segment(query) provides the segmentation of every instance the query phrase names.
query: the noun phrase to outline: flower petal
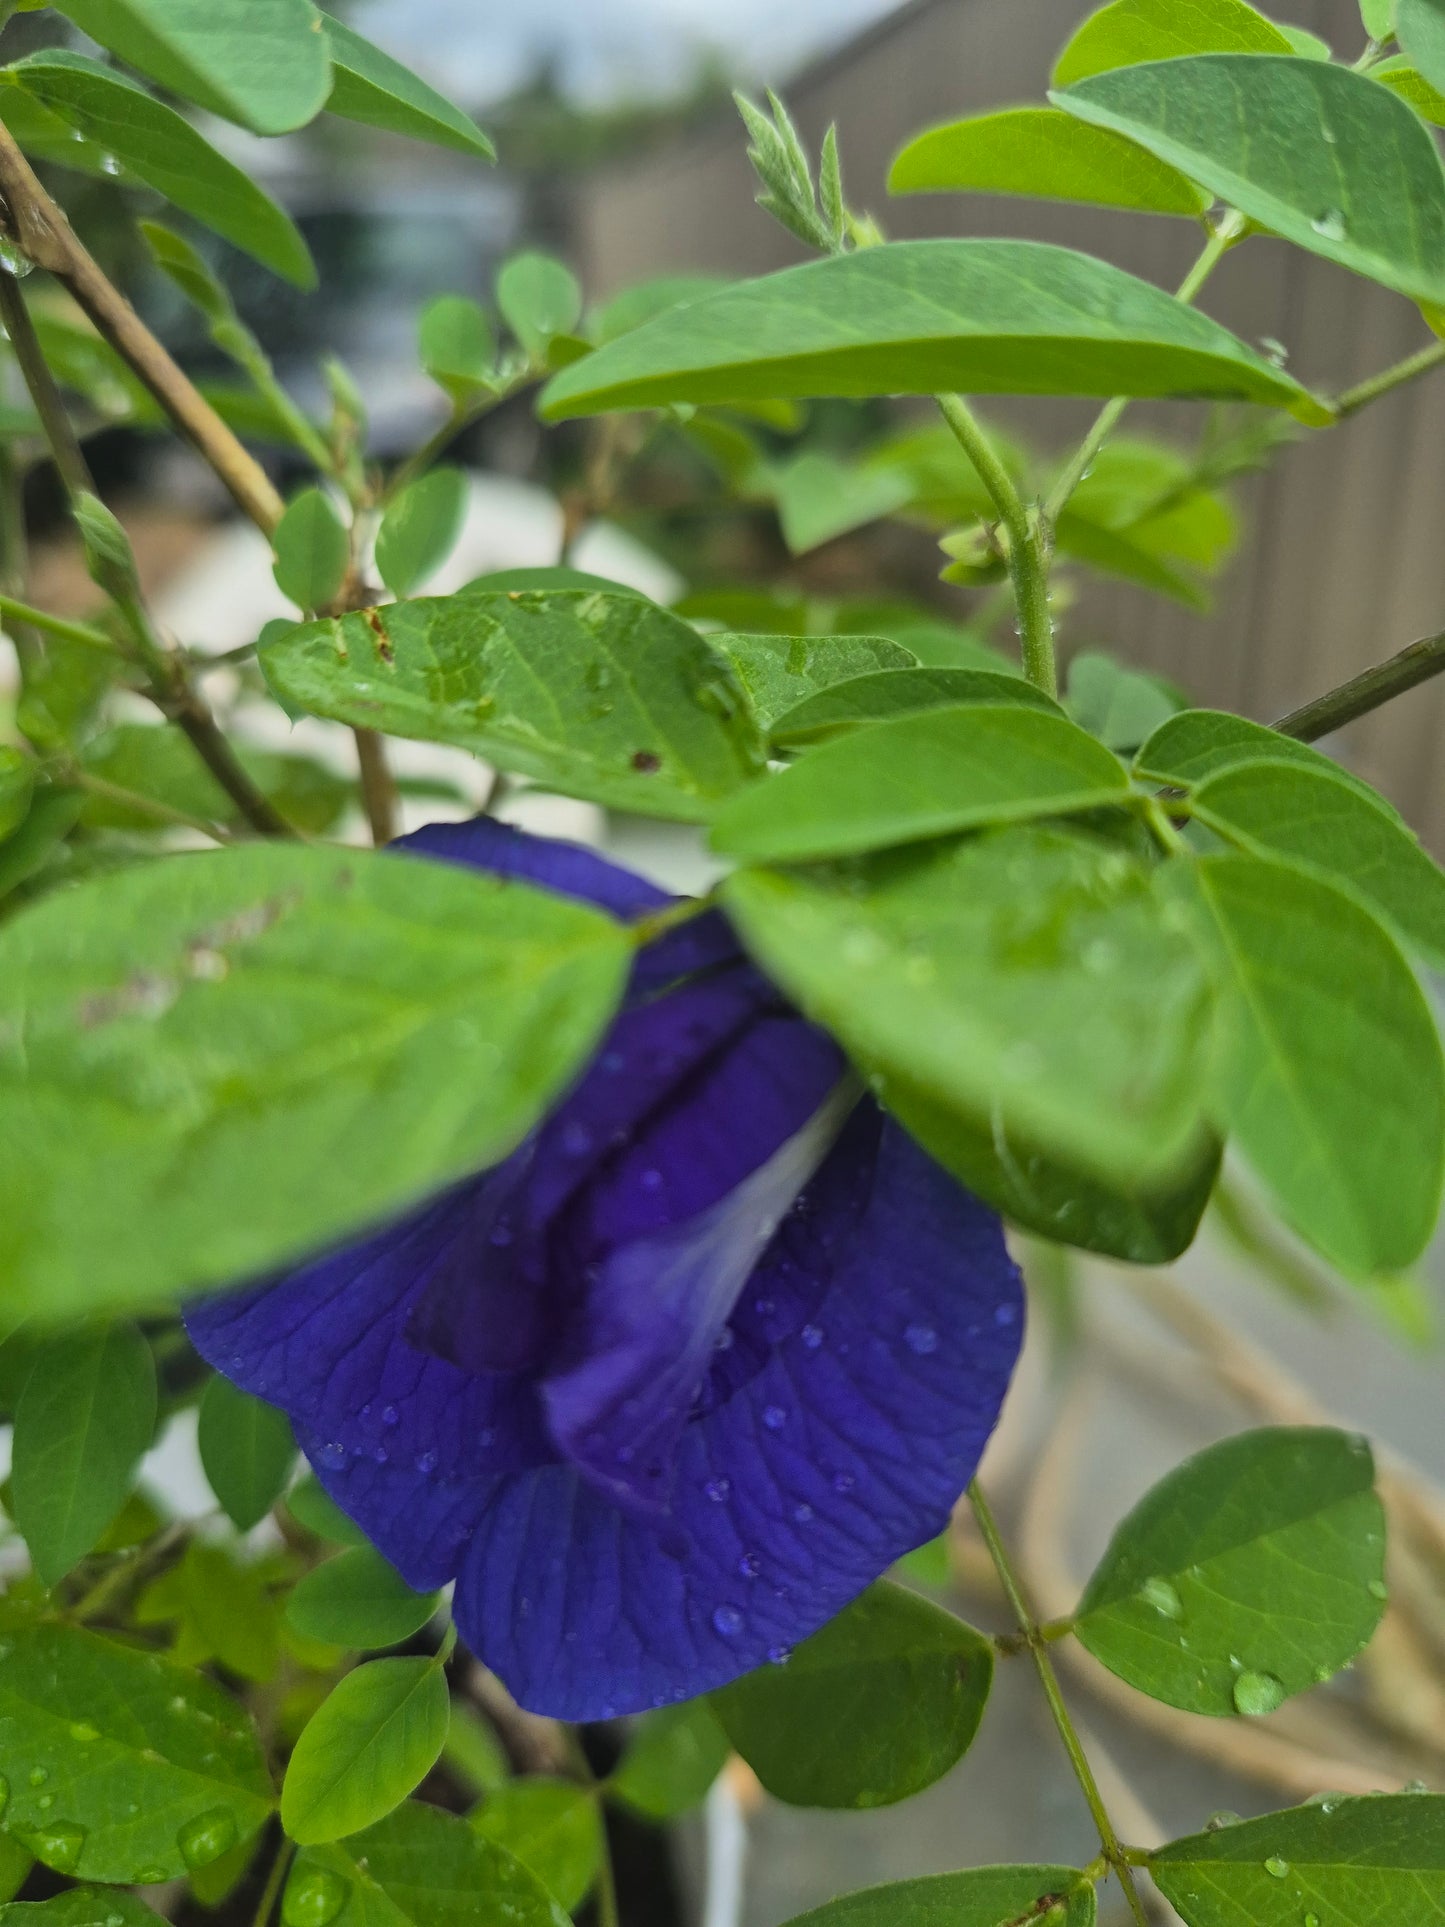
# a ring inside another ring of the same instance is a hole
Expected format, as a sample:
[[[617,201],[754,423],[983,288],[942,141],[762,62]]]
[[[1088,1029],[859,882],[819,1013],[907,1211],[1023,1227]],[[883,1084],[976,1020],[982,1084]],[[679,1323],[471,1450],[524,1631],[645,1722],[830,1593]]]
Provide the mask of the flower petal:
[[[840,1192],[872,1185],[865,1211],[810,1322],[784,1341],[740,1390],[685,1429],[672,1519],[658,1525],[626,1514],[567,1466],[553,1465],[501,1481],[466,1553],[455,1606],[463,1635],[527,1708],[571,1721],[603,1718],[697,1695],[776,1658],[827,1621],[902,1555],[942,1529],[995,1424],[1022,1338],[1022,1292],[996,1217],[961,1189],[900,1131],[864,1108],[822,1172]],[[828,1228],[821,1211],[813,1223],[820,1242]]]
[[[668,892],[606,859],[585,845],[533,835],[485,815],[461,823],[431,824],[389,845],[392,851],[434,858],[523,880],[545,889],[595,905],[625,922],[667,909],[675,900]]]

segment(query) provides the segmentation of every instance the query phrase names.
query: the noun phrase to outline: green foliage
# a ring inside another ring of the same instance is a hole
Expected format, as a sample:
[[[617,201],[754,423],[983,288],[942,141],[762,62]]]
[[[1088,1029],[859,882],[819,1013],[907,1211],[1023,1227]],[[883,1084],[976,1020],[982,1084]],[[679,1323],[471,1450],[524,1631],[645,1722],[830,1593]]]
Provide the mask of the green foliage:
[[[888,182],[894,194],[959,191],[1009,194],[1092,203],[1153,213],[1198,216],[1207,210],[1211,197],[1186,177],[1119,134],[1081,124],[1056,108],[1022,107],[985,114],[932,129],[909,143],[894,161]]]
[[[238,168],[203,139],[183,116],[150,96],[139,85],[79,54],[59,50],[31,56],[6,70],[6,78],[141,181],[298,286],[314,287],[317,275],[306,244],[288,216]]]
[[[810,1013],[833,1028],[859,1058],[979,1125],[999,1128],[1081,1172],[1129,1191],[1169,1184],[1194,1165],[1204,1135],[1199,1088],[1207,1056],[1209,986],[1188,937],[1162,918],[1156,880],[1124,850],[1076,831],[1023,827],[809,873],[742,872],[725,886],[724,899],[758,959]],[[890,998],[883,987],[902,981],[908,995]]]
[[[66,16],[109,51],[180,96],[262,134],[280,134],[305,124],[323,108],[333,83],[328,41],[308,0],[64,0]]]
[[[471,1817],[471,1825],[486,1838],[505,1850],[538,1878],[566,1912],[574,1913],[594,1886],[604,1850],[601,1819],[594,1792],[574,1782],[541,1777],[515,1780],[491,1793]]]
[[[1163,1894],[1189,1927],[1293,1927],[1311,1917],[1366,1922],[1412,1919],[1422,1923],[1445,1910],[1445,1801],[1438,1796],[1410,1793],[1349,1799],[1327,1795],[1307,1805],[1171,1843],[1150,1858],[1150,1871]]]
[[[438,1595],[413,1593],[392,1567],[368,1545],[355,1546],[315,1568],[296,1585],[287,1604],[287,1620],[307,1638],[344,1648],[370,1651],[397,1645],[413,1636],[435,1615],[439,1602]]]
[[[438,296],[423,310],[419,325],[419,347],[422,364],[428,374],[460,405],[490,388],[496,369],[496,335],[489,317],[477,303],[463,296]]]
[[[124,1503],[138,1462],[153,1442],[157,1412],[156,1371],[151,1349],[137,1329],[121,1325],[57,1339],[39,1349],[27,1374],[15,1416],[10,1504],[38,1575],[46,1585],[56,1585],[97,1542]]]
[[[328,11],[322,11],[334,82],[325,106],[330,113],[389,133],[409,136],[483,160],[495,159],[493,145],[476,123],[418,77]]]
[[[453,744],[561,791],[650,815],[696,821],[760,770],[762,753],[740,692],[714,652],[687,624],[631,594],[513,592],[416,601],[290,631],[262,648],[263,667],[273,691],[301,710],[395,735]]]
[[[614,1007],[629,954],[626,934],[602,916],[551,896],[435,864],[278,844],[138,866],[47,902],[0,930],[0,1258],[12,1306],[53,1318],[75,1309],[155,1301],[256,1273],[487,1163],[516,1143],[574,1071]],[[249,1200],[244,1214],[229,1208],[239,1185]]]
[[[628,1749],[607,1784],[608,1795],[657,1822],[672,1819],[701,1803],[727,1761],[730,1750],[729,1739],[704,1700],[648,1714],[633,1734]]]
[[[992,1683],[994,1659],[992,1644],[964,1623],[910,1593],[886,1583],[877,1585],[793,1653],[785,1665],[765,1668],[712,1695],[711,1704],[731,1742],[774,1796],[794,1805],[864,1810],[894,1804],[933,1784],[963,1756],[977,1733]]]
[[[469,499],[467,478],[461,469],[439,466],[401,492],[387,508],[376,537],[376,565],[384,583],[399,599],[410,595],[434,575],[448,560],[461,536]]]
[[[1445,301],[1445,170],[1430,134],[1400,98],[1361,75],[1320,61],[1255,55],[1210,55],[1099,74],[1053,96],[1059,105],[1090,123],[1125,135],[1270,230],[1313,252],[1421,301]]]
[[[249,1531],[267,1515],[285,1487],[296,1458],[296,1446],[289,1420],[277,1409],[238,1390],[218,1374],[208,1381],[199,1406],[198,1439],[201,1461],[211,1487],[230,1520],[241,1531]]]
[[[450,1715],[446,1675],[434,1660],[397,1658],[372,1661],[345,1676],[303,1730],[288,1765],[282,1791],[281,1817],[288,1836],[303,1846],[316,1846],[358,1833],[393,1812],[423,1780],[441,1755]]]
[[[313,1476],[302,1479],[285,1495],[286,1508],[297,1522],[314,1535],[331,1543],[347,1546],[363,1546],[368,1543],[363,1533],[331,1500],[317,1479]]]
[[[1053,701],[1021,679],[982,669],[919,668],[891,669],[850,677],[827,686],[779,716],[769,734],[779,748],[798,749],[863,726],[966,704],[996,708],[999,704],[1055,712]]]
[[[553,338],[571,333],[581,318],[583,302],[579,284],[564,264],[547,255],[530,251],[513,257],[500,269],[495,290],[499,311],[521,345],[534,360],[543,359]]]
[[[1080,1604],[1074,1630],[1093,1656],[1141,1691],[1191,1713],[1260,1716],[1339,1671],[1365,1646],[1384,1612],[1385,1519],[1374,1489],[1374,1464],[1366,1442],[1335,1431],[1276,1429],[1233,1437],[1191,1459],[1154,1488],[1119,1527]]]
[[[275,1804],[269,1775],[251,1718],[238,1703],[193,1671],[71,1626],[43,1625],[7,1635],[0,1670],[0,1768],[9,1785],[4,1827],[47,1866],[80,1879],[144,1886],[186,1875],[194,1866],[208,1864],[258,1828]]]
[[[687,303],[627,334],[554,378],[542,396],[542,413],[553,420],[611,409],[872,394],[882,385],[894,393],[927,394],[950,388],[989,392],[1148,396],[1184,393],[1246,399],[1287,408],[1309,421],[1324,421],[1319,404],[1291,378],[1210,320],[1128,274],[1078,253],[1037,243],[988,240],[899,242],[798,267]]]
[[[911,1880],[852,1894],[794,1919],[787,1927],[1001,1927],[1038,1921],[1042,1927],[1095,1927],[1097,1908],[1094,1886],[1077,1869],[1049,1866],[1008,1866],[980,1868]]]
[[[0,842],[9,837],[26,821],[35,788],[35,767],[33,758],[18,750],[0,746]]]
[[[1445,10],[1438,0],[1395,0],[1395,28],[1401,48],[1425,81],[1436,90],[1445,91]]]
[[[1068,87],[1081,80],[1122,67],[1206,53],[1288,53],[1293,50],[1286,32],[1241,0],[1194,0],[1185,8],[1173,0],[1113,0],[1083,22],[1061,52],[1052,76],[1055,87]]]
[[[833,636],[816,639],[786,635],[719,634],[708,638],[712,648],[725,658],[744,691],[761,730],[770,736],[781,718],[820,691],[879,670],[896,670],[915,666],[917,659],[910,650],[883,637]]]
[[[131,1893],[82,1886],[70,1889],[46,1901],[25,1903],[6,1908],[0,1919],[6,1927],[153,1927],[161,1917]]]
[[[321,610],[339,595],[352,560],[349,534],[330,498],[319,488],[304,489],[292,502],[272,535],[276,580],[283,593],[303,611]]]

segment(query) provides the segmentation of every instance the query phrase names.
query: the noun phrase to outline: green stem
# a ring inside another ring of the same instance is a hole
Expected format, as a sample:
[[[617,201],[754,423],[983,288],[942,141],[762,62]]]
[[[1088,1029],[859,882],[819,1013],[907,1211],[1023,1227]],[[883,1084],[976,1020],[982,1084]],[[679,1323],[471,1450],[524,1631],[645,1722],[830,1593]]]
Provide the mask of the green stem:
[[[1092,1769],[1064,1701],[1057,1674],[1001,1538],[996,1520],[977,1480],[968,1488],[971,1507],[1010,1607],[1029,1646],[1053,1720],[1097,1828],[1104,1859],[1115,1874],[1138,1927],[1149,1927],[1148,1917],[1134,1879],[1132,1866],[1108,1813]]]
[[[605,1813],[601,1811],[599,1819],[600,1854],[597,1876],[597,1905],[598,1927],[621,1927],[614,1866]],[[568,1725],[563,1731],[567,1755],[575,1778],[596,1796],[600,1796],[601,1788],[587,1755],[578,1728]]]
[[[128,809],[148,815],[158,822],[192,830],[205,836],[217,844],[228,844],[233,840],[227,831],[215,823],[174,808],[164,803],[110,782],[81,769],[70,768],[64,771],[62,780],[67,784]]]
[[[1304,742],[1313,742],[1327,736],[1413,688],[1445,672],[1445,631],[1417,642],[1277,721],[1273,726],[1280,733]]]
[[[253,1917],[252,1927],[269,1927],[269,1923],[281,1893],[295,1850],[294,1843],[284,1838],[279,1846]]]
[[[1009,538],[1009,568],[1014,590],[1024,670],[1029,681],[1052,697],[1058,688],[1048,581],[1050,560],[1044,530],[1037,514],[1029,510],[986,432],[960,395],[943,395],[936,398],[943,417],[973,465],[992,501]]]
[[[530,369],[502,389],[485,394],[468,405],[454,405],[448,417],[433,435],[400,464],[388,479],[377,502],[378,507],[386,507],[409,485],[426,474],[445,453],[455,439],[524,388],[540,378],[538,371]]]
[[[17,622],[65,642],[110,653],[115,653],[116,645],[113,639],[97,628],[66,619],[35,607],[6,594],[0,593],[0,617],[7,622]]]
[[[1044,505],[1044,517],[1050,528],[1054,525],[1117,426],[1133,398],[1120,396],[1107,403],[1073,457],[1059,475]],[[1187,305],[1193,302],[1226,252],[1241,238],[1246,224],[1243,216],[1231,210],[1210,233],[1206,246],[1177,291],[1176,298]]]
[[[1445,341],[1437,341],[1342,394],[1335,403],[1337,419],[1345,419],[1387,394],[1431,371],[1445,363]]]

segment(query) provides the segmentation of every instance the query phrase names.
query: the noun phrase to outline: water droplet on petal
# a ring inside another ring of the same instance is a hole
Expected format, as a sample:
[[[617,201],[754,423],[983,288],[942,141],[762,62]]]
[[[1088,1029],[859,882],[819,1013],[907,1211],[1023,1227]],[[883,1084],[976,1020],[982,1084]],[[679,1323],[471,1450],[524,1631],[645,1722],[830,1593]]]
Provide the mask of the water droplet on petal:
[[[177,1844],[185,1864],[193,1870],[207,1866],[219,1859],[235,1845],[238,1837],[238,1828],[235,1816],[228,1807],[216,1807],[198,1816],[179,1830]]]
[[[726,1478],[717,1478],[707,1482],[704,1488],[707,1498],[715,1503],[724,1503],[731,1493],[731,1482]]]
[[[785,1666],[792,1657],[792,1650],[789,1646],[780,1644],[770,1648],[767,1655],[769,1662],[776,1666]]]
[[[400,1422],[400,1413],[397,1406],[389,1404],[383,1408],[381,1416],[383,1425],[387,1427],[394,1427]]]
[[[717,1352],[726,1352],[731,1350],[735,1343],[735,1334],[730,1327],[725,1326],[715,1339],[714,1348]]]
[[[738,1569],[742,1577],[749,1579],[755,1579],[760,1575],[762,1562],[757,1554],[748,1552],[740,1559]]]
[[[824,1342],[825,1334],[821,1328],[813,1324],[807,1324],[802,1327],[800,1334],[801,1342],[806,1349],[815,1351],[821,1348]]]
[[[815,1516],[814,1510],[811,1505],[804,1502],[794,1507],[792,1516],[797,1524],[806,1524],[813,1520]]]
[[[770,1405],[764,1409],[762,1416],[764,1426],[769,1430],[778,1431],[786,1425],[788,1416],[787,1412],[782,1406]]]
[[[1282,1682],[1272,1674],[1246,1671],[1239,1674],[1233,1685],[1233,1701],[1236,1709],[1242,1716],[1259,1717],[1272,1713],[1281,1705],[1287,1696]]]
[[[718,1634],[725,1638],[736,1637],[742,1630],[744,1623],[744,1616],[738,1608],[725,1604],[716,1608],[712,1616],[713,1625]]]
[[[340,1914],[351,1893],[350,1883],[341,1876],[316,1867],[308,1867],[294,1875],[288,1884],[282,1904],[283,1927],[327,1927]]]
[[[504,1249],[513,1243],[513,1232],[506,1224],[498,1223],[492,1230],[489,1237],[489,1241],[495,1248]]]
[[[663,1177],[660,1170],[653,1168],[648,1168],[641,1173],[639,1181],[643,1190],[654,1193],[661,1189],[663,1182]]]
[[[589,1154],[593,1146],[593,1135],[589,1127],[578,1121],[570,1121],[564,1126],[562,1134],[562,1144],[564,1152],[570,1157],[581,1158]]]
[[[857,1482],[853,1475],[846,1473],[838,1473],[833,1479],[833,1489],[840,1494],[847,1494],[854,1490]]]
[[[927,1356],[936,1352],[939,1346],[939,1338],[936,1330],[924,1324],[916,1323],[908,1326],[904,1333],[904,1341],[908,1348],[918,1356]]]
[[[438,1455],[435,1451],[429,1450],[417,1456],[414,1462],[416,1471],[424,1475],[432,1472],[436,1469],[438,1462]]]
[[[323,1444],[317,1452],[317,1460],[322,1467],[332,1470],[342,1470],[347,1465],[349,1456],[345,1444],[334,1441]]]

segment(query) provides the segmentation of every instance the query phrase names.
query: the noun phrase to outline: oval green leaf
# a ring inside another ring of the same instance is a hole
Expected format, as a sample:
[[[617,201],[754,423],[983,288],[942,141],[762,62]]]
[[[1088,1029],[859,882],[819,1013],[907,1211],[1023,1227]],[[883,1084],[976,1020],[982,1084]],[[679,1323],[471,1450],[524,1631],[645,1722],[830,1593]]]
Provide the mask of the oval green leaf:
[[[274,844],[143,863],[52,896],[0,930],[0,1264],[10,1308],[50,1319],[123,1302],[141,1305],[254,1276],[376,1221],[507,1154],[572,1078],[615,1008],[632,954],[627,932],[596,912],[520,884],[402,856]]]
[[[465,114],[399,62],[326,11],[322,15],[333,71],[333,86],[325,107],[332,114],[388,132],[418,139],[485,160],[495,159],[494,147],[484,132]]]
[[[1078,1869],[1044,1866],[999,1866],[931,1876],[857,1892],[794,1919],[786,1927],[1035,1927],[1095,1927],[1097,1908],[1094,1885]]]
[[[707,638],[710,647],[725,659],[744,690],[761,730],[770,736],[776,721],[804,700],[837,683],[878,671],[918,667],[918,658],[910,649],[884,637],[861,635],[818,636],[751,634],[714,634]]]
[[[1154,1699],[1193,1713],[1220,1716],[1262,1714],[1339,1672],[1366,1646],[1384,1611],[1385,1518],[1374,1488],[1373,1458],[1365,1441],[1334,1430],[1271,1428],[1230,1438],[1190,1459],[1153,1488],[1118,1528],[1080,1603],[1074,1629],[1084,1646],[1111,1671]]]
[[[1395,32],[1404,53],[1426,82],[1438,91],[1445,92],[1445,7],[1440,0],[1395,0]]]
[[[320,610],[335,599],[345,580],[351,558],[349,534],[328,495],[320,488],[305,489],[291,502],[272,535],[275,580],[283,593],[303,611]]]
[[[1010,194],[1094,204],[1157,213],[1198,217],[1209,208],[1211,197],[1186,177],[1124,137],[1101,128],[1089,128],[1056,108],[1019,106],[933,128],[912,140],[894,161],[887,185],[893,194],[960,191]]]
[[[11,1477],[11,1505],[17,1527],[25,1538],[37,1574],[46,1586],[55,1586],[98,1541],[126,1499],[139,1461],[152,1443],[157,1414],[157,1375],[150,1346],[134,1327],[118,1326],[55,1340],[41,1348],[26,1379],[16,1412]]]
[[[573,1914],[594,1886],[604,1851],[602,1823],[594,1791],[573,1781],[537,1777],[514,1780],[492,1792],[470,1818],[470,1825],[532,1872],[566,1911]]]
[[[1041,691],[1018,677],[987,670],[920,667],[881,670],[834,683],[781,714],[770,730],[771,742],[780,747],[803,747],[866,725],[966,703],[1009,704],[1057,712],[1057,705]]]
[[[1168,865],[1163,885],[1193,911],[1221,991],[1220,1043],[1210,1072],[1214,1113],[1299,1234],[1349,1276],[1403,1270],[1420,1256],[1436,1226],[1445,1158],[1445,1064],[1433,1015],[1395,940],[1350,893],[1300,868],[1242,855]]]
[[[510,1927],[570,1927],[568,1917],[531,1872],[494,1843],[483,1838],[463,1820],[432,1806],[410,1801],[377,1824],[339,1844],[309,1847],[297,1856],[281,1907],[283,1927],[316,1927],[316,1921],[344,1920],[344,1927]]]
[[[321,20],[309,0],[66,0],[66,16],[107,50],[180,96],[262,134],[280,134],[304,125],[322,110],[332,85],[330,54]]]
[[[34,55],[6,70],[6,77],[77,132],[115,158],[133,176],[286,279],[306,289],[316,286],[316,270],[306,243],[288,215],[243,172],[206,141],[185,118],[122,75],[78,54],[58,50]]]
[[[1128,793],[1128,779],[1119,759],[1062,715],[1020,704],[982,702],[899,717],[861,729],[811,751],[790,768],[743,792],[723,808],[714,824],[713,845],[721,853],[749,860],[790,862],[860,853],[994,823],[1075,812],[1118,802]]]
[[[1320,751],[1268,727],[1227,712],[1188,709],[1163,722],[1138,751],[1134,764],[1135,776],[1173,788],[1191,789],[1219,772],[1253,762],[1283,760],[1329,774],[1350,785],[1379,808],[1389,811],[1391,807],[1377,792]]]
[[[312,1474],[300,1480],[286,1495],[286,1507],[294,1520],[315,1536],[333,1544],[348,1546],[366,1546],[370,1543],[358,1525],[342,1512]]]
[[[1293,47],[1285,32],[1243,0],[1193,0],[1184,8],[1175,0],[1114,0],[1084,21],[1059,55],[1052,78],[1055,87],[1065,87],[1094,74],[1136,64],[1208,53],[1289,53]]]
[[[287,1622],[305,1637],[352,1650],[369,1651],[397,1645],[422,1629],[436,1612],[440,1594],[414,1592],[389,1563],[369,1546],[356,1546],[317,1567],[298,1582],[286,1605]]]
[[[1445,93],[1435,88],[1412,66],[1400,56],[1392,56],[1371,69],[1371,77],[1400,95],[1426,120],[1437,126],[1445,125]]]
[[[460,404],[489,387],[496,370],[497,348],[495,333],[490,318],[477,302],[461,295],[441,295],[424,308],[419,323],[419,353],[425,371]]]
[[[327,1843],[362,1831],[400,1806],[436,1763],[445,1744],[450,1711],[446,1673],[433,1659],[402,1658],[373,1661],[344,1676],[303,1730],[289,1761],[282,1789],[281,1815],[286,1834],[302,1846]]]
[[[497,277],[496,295],[499,311],[517,339],[533,358],[542,358],[554,337],[570,334],[581,318],[584,300],[575,277],[560,261],[536,251],[519,254],[504,263]]]
[[[647,323],[557,376],[543,393],[542,413],[553,420],[623,408],[836,396],[969,392],[1219,396],[1283,406],[1313,422],[1329,420],[1320,403],[1262,356],[1196,311],[1115,267],[1069,250],[1032,242],[973,239],[899,242],[814,262],[703,297]]]
[[[265,1517],[284,1490],[298,1451],[287,1414],[245,1393],[218,1374],[210,1379],[200,1401],[198,1420],[198,1447],[207,1480],[228,1517],[242,1531],[249,1531]]]
[[[914,1595],[886,1582],[872,1587],[837,1618],[797,1648],[785,1666],[767,1667],[710,1696],[710,1704],[735,1748],[774,1796],[792,1805],[867,1810],[897,1803],[933,1784],[960,1759],[976,1735],[993,1681],[993,1644],[966,1624]]]
[[[997,1126],[1079,1170],[1130,1190],[1166,1185],[1193,1166],[1205,1136],[1200,1087],[1207,1055],[1210,995],[1205,972],[1187,935],[1165,916],[1154,877],[1119,848],[1080,833],[1031,827],[991,833],[947,846],[910,850],[805,874],[744,871],[723,886],[727,907],[762,966],[871,1069],[903,1077],[938,1102],[989,1128]]]
[[[386,510],[376,538],[376,565],[384,583],[399,599],[409,595],[442,567],[454,551],[462,532],[469,501],[469,482],[464,472],[452,466],[438,467],[401,492]]]
[[[6,839],[18,829],[28,815],[35,786],[36,761],[33,757],[19,750],[0,745],[0,841]]]
[[[631,593],[517,591],[417,601],[294,629],[262,648],[261,661],[273,690],[289,703],[318,715],[399,736],[451,743],[567,794],[651,815],[684,820],[704,820],[718,801],[760,772],[763,751],[742,697],[725,664],[689,624]]]
[[[1353,887],[1435,969],[1445,969],[1445,875],[1395,812],[1376,803],[1331,770],[1317,770],[1293,761],[1251,763],[1218,773],[1194,790],[1190,805],[1193,815],[1228,840],[1262,855],[1299,861]]]
[[[1333,1797],[1171,1843],[1150,1857],[1149,1870],[1159,1889],[1189,1927],[1294,1927],[1314,1916],[1326,1927],[1358,1923],[1425,1923],[1445,1914],[1445,1797],[1408,1793],[1357,1798]]]
[[[631,1736],[626,1753],[607,1783],[607,1794],[657,1822],[673,1819],[700,1805],[730,1756],[730,1742],[705,1701],[697,1701],[651,1713],[641,1720]]]
[[[203,1677],[158,1656],[122,1646],[75,1627],[47,1624],[7,1636],[0,1664],[0,1768],[10,1787],[4,1826],[48,1866],[82,1880],[141,1886],[181,1876],[255,1832],[275,1805],[260,1741],[244,1708]]]
[[[162,1918],[136,1896],[125,1891],[80,1886],[59,1894],[48,1900],[6,1906],[0,1913],[0,1927],[157,1927]]]
[[[1256,222],[1298,245],[1420,301],[1445,302],[1445,167],[1429,131],[1398,95],[1361,74],[1331,63],[1295,57],[1207,55],[1128,68],[1094,77],[1054,96],[1058,104],[1087,122],[1122,133],[1186,173]]]

